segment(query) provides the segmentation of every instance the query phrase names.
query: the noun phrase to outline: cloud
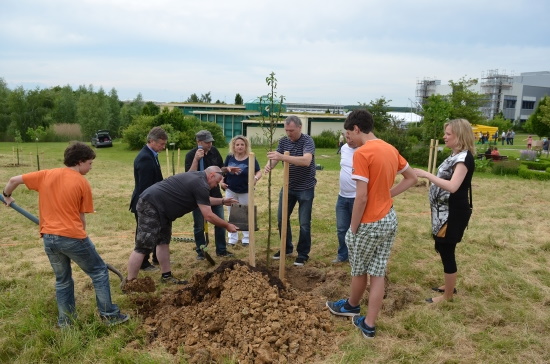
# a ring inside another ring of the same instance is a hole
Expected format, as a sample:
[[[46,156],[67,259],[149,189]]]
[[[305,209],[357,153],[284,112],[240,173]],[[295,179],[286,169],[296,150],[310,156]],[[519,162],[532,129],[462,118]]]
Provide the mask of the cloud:
[[[381,96],[393,100],[392,105],[407,105],[415,95],[416,80],[426,77],[441,79],[443,83],[465,76],[478,79],[484,70],[496,68],[516,72],[548,70],[550,51],[546,24],[550,6],[546,1],[456,1],[446,2],[423,0],[408,2],[394,0],[359,2],[349,0],[327,3],[282,0],[277,2],[225,1],[182,2],[173,0],[141,1],[112,0],[106,1],[20,0],[4,6],[0,18],[0,74],[11,87],[22,85],[46,87],[69,84],[74,87],[92,84],[96,87],[116,88],[121,99],[133,99],[140,91],[145,99],[161,101],[181,101],[193,93],[212,92],[213,99],[232,102],[237,91],[247,100],[269,92],[264,78],[272,71],[276,72],[280,91],[290,103],[303,101],[350,104],[370,101]],[[517,15],[527,10],[530,16],[520,23]]]

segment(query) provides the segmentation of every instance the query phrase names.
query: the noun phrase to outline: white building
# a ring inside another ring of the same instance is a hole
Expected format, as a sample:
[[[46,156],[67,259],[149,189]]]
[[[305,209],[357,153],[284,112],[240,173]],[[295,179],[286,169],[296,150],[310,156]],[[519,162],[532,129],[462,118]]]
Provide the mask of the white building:
[[[487,95],[487,104],[481,108],[484,114],[488,119],[492,119],[498,112],[502,112],[505,118],[511,120],[517,120],[521,122],[525,122],[538,106],[538,102],[545,96],[550,96],[550,71],[530,72],[525,72],[517,76],[496,70],[490,70],[482,74],[481,81],[471,90]],[[440,80],[432,79],[424,79],[417,82],[416,96],[418,104],[423,104],[426,98],[435,94],[440,94],[445,95],[449,94],[453,91],[449,85],[442,85]]]

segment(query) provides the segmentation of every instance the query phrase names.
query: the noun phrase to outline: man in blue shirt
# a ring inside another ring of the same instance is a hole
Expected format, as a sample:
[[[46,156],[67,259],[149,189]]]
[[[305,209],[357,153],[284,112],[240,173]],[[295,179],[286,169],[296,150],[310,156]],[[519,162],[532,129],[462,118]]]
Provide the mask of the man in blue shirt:
[[[286,254],[291,254],[293,250],[291,229],[289,219],[296,204],[299,203],[299,216],[300,230],[297,251],[298,255],[293,265],[303,266],[308,259],[311,246],[311,216],[316,182],[315,153],[315,145],[313,139],[308,135],[302,133],[302,121],[296,116],[292,115],[285,120],[284,125],[286,136],[281,138],[276,151],[268,152],[268,162],[264,169],[266,174],[276,166],[279,161],[289,163],[289,178],[288,211],[286,246]],[[282,189],[279,195],[278,222],[279,232],[281,231],[282,221]],[[280,251],[273,256],[275,260],[280,259]],[[284,151],[289,151],[290,155],[284,156]]]

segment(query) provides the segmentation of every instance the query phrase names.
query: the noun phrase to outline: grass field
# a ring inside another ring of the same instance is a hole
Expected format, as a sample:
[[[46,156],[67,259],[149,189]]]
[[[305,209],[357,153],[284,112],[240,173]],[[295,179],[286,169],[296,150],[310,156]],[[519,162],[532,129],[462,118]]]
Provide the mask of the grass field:
[[[425,184],[412,188],[396,198],[394,203],[399,219],[399,231],[389,266],[390,294],[378,322],[378,333],[375,340],[365,341],[351,325],[344,327],[347,339],[336,353],[326,358],[326,363],[550,363],[550,272],[548,268],[550,257],[550,185],[546,182],[476,173],[473,180],[474,213],[464,239],[457,249],[459,293],[454,301],[437,305],[427,305],[423,299],[431,296],[430,287],[441,284],[443,276],[441,264],[430,239],[429,208]],[[93,288],[89,279],[75,266],[74,271],[79,322],[76,327],[62,331],[55,328],[57,309],[55,302],[54,278],[35,225],[11,209],[3,207],[0,211],[0,244],[4,256],[0,268],[0,363],[162,363],[183,361],[169,355],[161,348],[144,346],[146,334],[140,327],[140,319],[134,315],[129,324],[110,328],[103,327],[97,316]],[[128,151],[123,144],[115,142],[114,148],[98,149],[93,168],[87,177],[92,186],[96,213],[87,216],[88,234],[104,259],[124,272],[129,255],[133,247],[134,217],[127,209],[134,184],[132,162],[138,151]],[[329,263],[336,255],[337,242],[335,228],[334,207],[338,191],[339,157],[334,150],[319,149],[315,160],[325,168],[319,172],[313,214],[311,263],[329,270],[347,270],[347,266],[333,266]],[[36,150],[38,146],[41,169],[62,167],[62,156],[66,143],[23,144],[19,166],[12,166],[14,143],[0,143],[0,184],[2,188],[11,176],[36,170]],[[188,277],[208,266],[195,260],[192,244],[172,243],[173,272],[179,277]],[[266,179],[262,179],[255,189],[260,231],[255,234],[258,247],[257,260],[265,260],[265,242],[267,234],[267,194]],[[17,204],[37,215],[37,194],[21,185],[13,195]],[[119,291],[117,277],[111,279],[113,299],[124,311],[132,313],[133,308],[128,298]],[[187,216],[174,222],[174,233],[186,237],[192,235],[192,218]],[[502,154],[517,157],[524,147],[523,136],[518,135],[514,146],[498,146]],[[274,192],[281,187],[282,171],[280,167],[273,174]],[[171,169],[163,152],[161,158],[164,176],[172,175]],[[265,150],[255,150],[261,166],[265,165]],[[246,252],[239,250],[236,257],[244,258]],[[180,163],[181,172],[185,152],[181,152]]]

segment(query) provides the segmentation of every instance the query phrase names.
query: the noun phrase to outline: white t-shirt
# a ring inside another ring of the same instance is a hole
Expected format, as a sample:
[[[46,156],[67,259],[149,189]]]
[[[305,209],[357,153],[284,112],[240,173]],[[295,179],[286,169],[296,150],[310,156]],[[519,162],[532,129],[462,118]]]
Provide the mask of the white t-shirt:
[[[340,164],[341,168],[340,173],[340,190],[339,195],[346,198],[355,198],[356,194],[356,183],[351,177],[352,174],[353,156],[357,148],[351,148],[347,143],[342,146],[340,153],[341,153],[341,159]]]

